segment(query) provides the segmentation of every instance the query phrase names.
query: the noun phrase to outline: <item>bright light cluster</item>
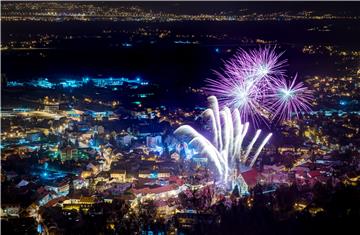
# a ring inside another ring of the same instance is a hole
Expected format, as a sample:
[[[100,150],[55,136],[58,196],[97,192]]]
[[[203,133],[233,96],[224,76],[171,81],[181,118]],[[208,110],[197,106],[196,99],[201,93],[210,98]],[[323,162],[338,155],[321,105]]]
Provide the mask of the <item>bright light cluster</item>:
[[[279,59],[283,53],[277,54],[275,48],[267,47],[247,51],[240,49],[230,60],[226,61],[222,72],[215,71],[217,79],[208,79],[208,85],[204,88],[208,93],[217,96],[221,105],[240,110],[240,114],[241,120],[245,122],[250,121],[256,126],[261,122],[279,121],[291,118],[292,114],[298,116],[301,112],[310,110],[310,101],[312,98],[312,92],[301,83],[295,84],[296,76],[288,83],[285,68],[287,61]]]
[[[261,133],[261,130],[257,130],[255,135],[249,144],[245,147],[242,145],[249,128],[249,123],[242,124],[238,108],[231,111],[228,107],[224,107],[220,112],[217,98],[211,95],[208,99],[210,107],[203,112],[203,116],[209,118],[213,135],[213,140],[209,140],[189,125],[180,126],[174,133],[178,135],[183,135],[191,138],[188,146],[193,146],[198,148],[202,154],[206,154],[214,163],[220,176],[220,179],[222,183],[226,184],[233,180],[242,169],[240,168],[251,168],[255,163],[261,151],[273,134],[269,133],[258,146],[254,154],[250,158],[250,154]]]
[[[293,80],[289,81],[282,79],[272,85],[273,87],[274,93],[270,95],[270,101],[272,104],[271,108],[274,112],[274,116],[279,117],[280,120],[289,119],[291,118],[292,114],[295,114],[298,118],[300,111],[304,111],[309,112],[311,106],[310,102],[313,98],[313,93],[301,82],[296,84],[296,74]]]

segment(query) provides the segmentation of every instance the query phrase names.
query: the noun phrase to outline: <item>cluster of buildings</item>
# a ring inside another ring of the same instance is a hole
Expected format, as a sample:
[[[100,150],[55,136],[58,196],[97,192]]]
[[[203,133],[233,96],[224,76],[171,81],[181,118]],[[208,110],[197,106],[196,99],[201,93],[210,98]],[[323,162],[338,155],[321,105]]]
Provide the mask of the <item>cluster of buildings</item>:
[[[98,206],[109,205],[118,200],[124,200],[134,212],[145,203],[153,200],[156,210],[156,216],[166,219],[175,218],[182,227],[196,220],[207,215],[191,216],[196,213],[185,206],[179,195],[190,195],[194,191],[209,195],[209,191],[213,190],[213,199],[207,202],[208,206],[223,198],[229,200],[231,193],[217,188],[212,162],[208,158],[173,135],[173,130],[184,123],[197,125],[194,117],[199,116],[203,110],[200,106],[193,111],[178,109],[169,110],[164,106],[154,108],[137,106],[132,110],[118,112],[118,107],[104,102],[102,108],[91,108],[95,101],[97,106],[102,100],[93,101],[88,98],[80,98],[75,108],[64,109],[59,100],[46,97],[41,101],[41,108],[13,108],[2,111],[3,130],[1,134],[2,190],[14,197],[3,197],[1,215],[3,219],[22,218],[33,218],[43,230],[47,225],[41,219],[43,211],[54,207],[58,208],[64,213],[95,213],[92,209]],[[266,189],[263,193],[271,193],[284,185],[288,186],[296,184],[299,189],[308,190],[319,183],[335,185],[339,183],[357,185],[360,178],[358,173],[360,169],[359,152],[357,148],[358,117],[347,114],[330,116],[322,113],[310,113],[301,120],[292,120],[282,123],[277,132],[289,142],[275,142],[266,146],[255,167],[247,169],[238,174],[239,195],[249,197],[253,188],[257,185],[263,185]],[[293,207],[299,211],[305,205],[312,202],[307,198]],[[340,156],[351,153],[345,162]],[[98,86],[109,86],[104,83],[99,82]],[[301,144],[292,141],[301,138]]]
[[[138,77],[131,79],[122,77],[120,78],[115,78],[111,77],[107,78],[94,78],[84,77],[80,80],[70,79],[62,79],[58,82],[52,82],[47,78],[40,78],[26,82],[11,81],[7,81],[6,86],[9,87],[19,87],[28,86],[33,87],[50,89],[61,88],[77,88],[85,86],[90,84],[96,87],[103,88],[111,88],[115,89],[117,87],[123,86],[127,84],[131,87],[136,88],[139,86],[145,86],[149,83],[145,81]]]

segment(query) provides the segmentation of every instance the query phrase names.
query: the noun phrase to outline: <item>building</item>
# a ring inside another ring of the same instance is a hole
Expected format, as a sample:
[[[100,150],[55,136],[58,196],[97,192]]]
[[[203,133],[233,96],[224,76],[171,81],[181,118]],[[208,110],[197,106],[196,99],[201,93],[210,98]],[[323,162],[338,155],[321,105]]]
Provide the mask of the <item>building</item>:
[[[49,185],[45,186],[45,190],[46,189],[55,193],[59,196],[65,196],[69,194],[69,190],[70,188],[69,183],[64,181],[64,182],[53,183]]]
[[[195,163],[197,167],[206,167],[208,163],[208,159],[207,157],[203,157],[199,155],[196,155],[191,158],[191,160]]]
[[[171,175],[170,171],[160,170],[161,171],[157,172],[157,178],[169,178]]]
[[[141,201],[151,200],[155,200],[160,199],[165,200],[176,196],[181,192],[183,188],[180,185],[176,184],[168,184],[170,185],[161,186],[149,187],[147,186],[139,189],[133,188],[132,191],[136,196],[141,196]]]
[[[55,112],[59,111],[59,103],[46,103],[44,106],[44,111],[49,112]]]
[[[162,200],[158,200],[154,202],[157,210],[157,216],[164,218],[166,218],[174,214],[177,208],[177,206],[175,204],[171,205],[169,205],[168,201]]]
[[[212,225],[216,223],[216,222],[220,220],[214,216],[214,215],[202,213],[196,213],[193,211],[187,211],[183,213],[177,213],[174,218],[175,223],[181,234],[181,230],[188,231],[192,228],[199,224],[205,225],[203,224],[210,224]]]
[[[60,149],[60,155],[61,161],[74,160],[78,160],[80,154],[77,148],[74,148],[68,145],[68,146],[65,147]]]
[[[101,170],[102,172],[102,164],[100,164],[96,162],[92,162],[90,163],[89,163],[86,167],[87,170],[91,171],[92,176],[93,175],[97,175]]]
[[[21,208],[20,204],[2,204],[0,214],[1,214],[1,218],[6,217],[19,217],[20,215]]]
[[[83,170],[81,173],[81,178],[84,179],[88,178],[92,176],[92,171],[88,170]]]
[[[125,183],[126,181],[126,171],[124,170],[114,170],[110,172],[110,177],[116,182],[121,183]]]
[[[83,173],[87,171],[83,171],[81,174],[81,178],[77,179],[74,179],[73,181],[73,185],[74,189],[78,189],[76,190],[83,188],[87,188],[89,185],[89,181],[90,180],[84,179],[89,177],[91,176],[91,172],[90,172],[87,174]]]
[[[146,139],[146,143],[147,147],[154,148],[157,146],[161,146],[162,142],[162,137],[160,136],[147,136]]]
[[[42,136],[43,136],[41,132],[37,131],[32,131],[25,133],[27,134],[26,139],[30,141],[31,142],[41,141],[40,140]]]
[[[71,198],[63,201],[62,206],[63,210],[74,210],[81,211],[79,210],[87,211],[92,205],[96,203],[96,199],[93,197],[88,197],[82,196],[79,198]]]
[[[150,178],[151,174],[151,171],[147,170],[141,170],[143,171],[139,171],[138,177],[141,178]]]
[[[102,120],[103,118],[107,118],[111,117],[114,113],[111,111],[98,111],[88,110],[87,109],[86,114],[88,114],[93,118],[96,120]]]
[[[127,146],[131,144],[132,139],[136,138],[135,137],[131,135],[127,134],[128,135],[118,136],[117,136],[116,140],[117,144],[124,146]]]
[[[248,194],[250,189],[254,187],[257,183],[258,173],[256,170],[256,169],[251,168],[253,169],[248,169],[242,172],[238,176],[236,180],[236,184],[238,187],[240,196],[241,195],[246,195]]]
[[[124,193],[127,189],[131,187],[131,183],[115,183],[115,182],[110,184],[110,188],[106,190],[108,191],[106,192],[108,192],[112,195],[119,196]]]
[[[57,193],[51,191],[50,193],[48,190],[46,190],[40,193],[42,194],[39,195],[39,199],[38,199],[37,203],[39,206],[43,206],[47,204],[47,203],[53,199],[60,197],[56,194]]]

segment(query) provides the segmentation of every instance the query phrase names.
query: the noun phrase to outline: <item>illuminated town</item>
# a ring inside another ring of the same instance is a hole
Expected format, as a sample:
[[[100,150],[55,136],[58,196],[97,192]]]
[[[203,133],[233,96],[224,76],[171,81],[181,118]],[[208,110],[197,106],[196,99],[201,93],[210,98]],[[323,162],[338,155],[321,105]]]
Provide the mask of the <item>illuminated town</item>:
[[[359,2],[133,2],[6,2],[1,3],[1,216],[1,229],[4,234],[139,234],[143,235],[232,234],[357,234],[357,223],[360,219],[360,6]]]

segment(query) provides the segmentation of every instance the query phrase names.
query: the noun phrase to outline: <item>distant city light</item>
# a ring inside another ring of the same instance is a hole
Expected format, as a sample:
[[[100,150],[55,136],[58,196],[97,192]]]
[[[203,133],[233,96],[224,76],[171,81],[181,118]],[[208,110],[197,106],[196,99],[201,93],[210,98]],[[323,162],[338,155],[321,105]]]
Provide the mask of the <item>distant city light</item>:
[[[125,47],[132,47],[133,45],[129,43],[122,43],[122,46]]]
[[[8,87],[22,87],[26,85],[36,87],[48,89],[52,89],[59,86],[66,89],[71,88],[78,88],[83,86],[90,81],[92,81],[95,87],[99,87],[104,88],[111,87],[122,86],[126,83],[132,84],[136,84],[131,87],[137,89],[138,87],[137,85],[145,86],[149,84],[147,81],[143,81],[139,75],[135,79],[131,79],[123,77],[117,78],[112,77],[106,78],[96,78],[84,77],[80,80],[72,79],[62,79],[57,83],[50,82],[47,78],[39,78],[26,83],[22,83],[15,81],[9,81],[7,84]]]
[[[343,100],[340,100],[340,105],[344,106],[347,105],[347,102]]]

